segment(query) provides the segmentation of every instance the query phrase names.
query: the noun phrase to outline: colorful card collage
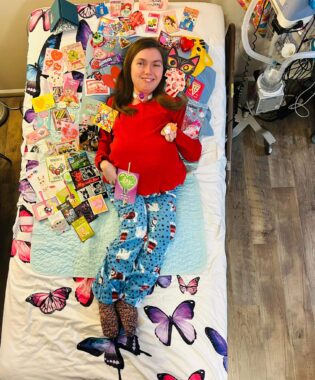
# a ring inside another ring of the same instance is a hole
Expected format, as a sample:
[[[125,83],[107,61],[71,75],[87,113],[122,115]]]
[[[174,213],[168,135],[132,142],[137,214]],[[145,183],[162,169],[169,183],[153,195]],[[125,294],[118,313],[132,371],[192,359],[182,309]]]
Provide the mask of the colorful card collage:
[[[53,231],[57,234],[61,234],[73,227],[73,228],[82,242],[95,235],[90,223],[94,220],[102,213],[108,211],[105,199],[107,197],[104,184],[101,178],[98,170],[90,161],[86,151],[82,151],[68,156],[65,154],[46,156],[45,165],[40,165],[29,172],[25,180],[31,188],[35,191],[37,200],[33,207],[34,215],[38,221],[48,220]]]
[[[183,67],[196,67],[197,63],[187,57],[187,52],[180,36],[171,36],[181,30],[192,31],[195,27],[199,12],[194,8],[185,7],[181,16],[174,10],[167,10],[168,0],[139,0],[139,10],[134,10],[134,0],[110,0],[107,5],[99,6],[97,11],[98,25],[97,32],[91,35],[85,51],[81,42],[77,42],[55,49],[46,47],[42,72],[47,79],[46,94],[44,91],[31,100],[35,114],[32,131],[28,131],[25,138],[31,152],[39,152],[45,157],[35,172],[31,171],[29,177],[22,180],[23,184],[35,190],[36,196],[34,207],[34,215],[39,220],[48,220],[53,230],[59,234],[73,228],[83,242],[94,235],[90,224],[99,214],[107,211],[105,187],[98,170],[90,161],[87,152],[96,152],[98,145],[98,134],[100,129],[110,132],[118,113],[99,98],[106,99],[113,91],[127,49],[134,40],[137,28],[141,26],[144,32],[156,34],[160,31],[159,42],[170,52],[174,49],[178,66],[168,68],[168,83],[174,88],[173,84],[183,82],[183,86],[177,86],[172,96],[185,91],[189,101],[183,127],[184,133],[195,139],[200,129],[203,113],[200,108],[194,110],[194,102],[198,102],[205,86],[202,82],[183,70]],[[122,180],[116,185],[116,197],[131,203],[135,199],[138,177],[136,173],[123,172],[119,173]],[[75,72],[84,72],[84,78],[79,80]]]

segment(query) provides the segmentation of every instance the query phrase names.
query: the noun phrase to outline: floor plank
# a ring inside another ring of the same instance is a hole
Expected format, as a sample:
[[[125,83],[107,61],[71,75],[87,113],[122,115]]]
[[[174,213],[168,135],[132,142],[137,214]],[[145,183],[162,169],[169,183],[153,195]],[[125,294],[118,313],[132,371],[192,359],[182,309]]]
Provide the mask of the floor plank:
[[[19,110],[11,110],[7,122],[0,127],[0,152],[12,160],[12,165],[2,158],[0,158],[0,247],[0,323],[2,323],[3,306],[6,282],[12,237],[12,227],[15,220],[16,210],[16,206],[19,194],[18,189],[18,184],[21,161],[20,149],[22,138],[21,134],[22,116]],[[22,98],[0,98],[3,102],[14,108],[19,106]],[[0,338],[1,336],[1,328],[0,330]]]
[[[264,147],[261,135],[257,137],[249,127],[233,141],[233,154],[231,187],[227,197],[227,246],[228,268],[228,295],[229,379],[234,380],[264,379],[269,380],[298,380],[315,378],[315,312],[315,253],[315,146],[311,144],[310,137],[315,124],[314,104],[309,106],[312,116],[307,119],[300,119],[294,113],[285,119],[270,123],[262,122],[275,137],[277,141],[270,156],[264,155]],[[253,373],[252,364],[258,372]],[[259,347],[259,341],[263,348]]]

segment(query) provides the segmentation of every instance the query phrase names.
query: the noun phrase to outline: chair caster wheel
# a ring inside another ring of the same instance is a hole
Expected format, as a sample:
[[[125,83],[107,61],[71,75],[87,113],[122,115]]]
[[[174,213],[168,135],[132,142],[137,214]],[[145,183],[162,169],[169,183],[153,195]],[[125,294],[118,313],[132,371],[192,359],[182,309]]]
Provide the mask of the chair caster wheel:
[[[267,155],[271,155],[272,151],[272,145],[270,144],[265,144],[265,154]]]

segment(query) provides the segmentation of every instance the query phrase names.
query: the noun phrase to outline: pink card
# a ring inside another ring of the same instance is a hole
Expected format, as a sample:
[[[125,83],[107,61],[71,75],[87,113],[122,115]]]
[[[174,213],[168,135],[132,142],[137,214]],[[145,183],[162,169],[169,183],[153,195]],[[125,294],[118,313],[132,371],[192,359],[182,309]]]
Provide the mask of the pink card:
[[[43,220],[47,218],[53,214],[57,211],[58,211],[57,207],[59,203],[56,197],[53,197],[53,198],[37,203],[36,204],[32,206],[34,214],[37,220]]]
[[[43,66],[43,74],[48,75],[52,72],[55,72],[62,73],[64,68],[63,55],[62,51],[61,51],[57,49],[47,48],[46,51]]]
[[[158,30],[159,26],[160,14],[158,13],[149,13],[147,16],[147,20],[146,25],[145,32],[151,32],[156,33]]]
[[[123,200],[124,203],[129,203],[134,204],[136,196],[139,177],[139,174],[124,170],[118,169],[117,175],[117,179],[115,185],[115,189],[114,198],[118,200]]]
[[[79,141],[79,125],[71,122],[64,121],[60,121],[61,141],[62,142],[64,142],[70,140],[74,140]]]
[[[29,144],[35,144],[35,143],[49,135],[49,133],[48,129],[44,126],[43,126],[39,128],[38,128],[32,132],[27,135],[26,136],[26,143]]]
[[[93,79],[86,79],[85,82],[85,93],[87,96],[92,95],[101,95],[101,94],[105,95],[109,95],[110,93],[110,88],[101,81],[100,81]]]

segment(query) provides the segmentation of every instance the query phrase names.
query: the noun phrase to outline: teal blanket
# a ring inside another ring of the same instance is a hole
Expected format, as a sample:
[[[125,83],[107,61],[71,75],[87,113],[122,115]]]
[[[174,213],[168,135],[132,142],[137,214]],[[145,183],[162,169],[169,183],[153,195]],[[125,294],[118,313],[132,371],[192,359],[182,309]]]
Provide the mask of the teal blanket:
[[[31,265],[36,272],[46,275],[69,277],[94,277],[103,261],[107,246],[111,243],[118,234],[119,220],[113,205],[108,201],[109,212],[101,214],[91,223],[95,236],[82,243],[72,228],[61,235],[57,235],[51,229],[48,221],[35,222],[32,236]],[[207,257],[202,206],[198,184],[193,174],[189,174],[183,186],[179,188],[177,204],[177,228],[175,239],[171,242],[166,254],[166,258],[161,273],[162,275],[193,274],[202,272],[206,265]]]

